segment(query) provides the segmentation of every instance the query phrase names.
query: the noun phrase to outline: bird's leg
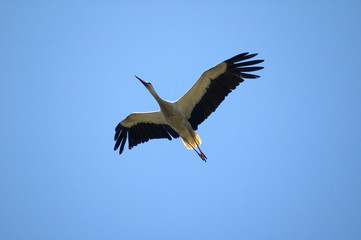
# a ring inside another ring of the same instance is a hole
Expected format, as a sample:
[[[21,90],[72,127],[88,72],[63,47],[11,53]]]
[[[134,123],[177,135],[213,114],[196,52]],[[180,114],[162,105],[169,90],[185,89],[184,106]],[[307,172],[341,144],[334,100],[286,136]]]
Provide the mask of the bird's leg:
[[[206,162],[206,158],[207,159],[203,152],[201,151],[197,143],[197,146],[200,151],[199,153],[196,148],[191,144],[189,142],[185,137],[184,139],[191,147],[200,157],[202,160]]]
[[[199,156],[202,160],[206,162],[207,157],[205,155],[202,151],[198,148],[200,152],[196,151],[198,150],[192,146],[193,150],[195,150],[195,151]]]
[[[193,138],[194,142],[197,147],[199,151],[198,153],[197,149],[196,151],[194,146],[194,149],[198,154],[201,158],[202,160],[206,162],[207,157],[205,155],[201,150],[200,148],[201,140],[199,136],[195,131],[194,133],[196,134],[193,134]]]
[[[206,162],[207,157],[205,155],[201,150],[199,145],[197,143],[197,147],[199,151],[199,153],[197,152],[199,156],[200,156],[202,160]]]

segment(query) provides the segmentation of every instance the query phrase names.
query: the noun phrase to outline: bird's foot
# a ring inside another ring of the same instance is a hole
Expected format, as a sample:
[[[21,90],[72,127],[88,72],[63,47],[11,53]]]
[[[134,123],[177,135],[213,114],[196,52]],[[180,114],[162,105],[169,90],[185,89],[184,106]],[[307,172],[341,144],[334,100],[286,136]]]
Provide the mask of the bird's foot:
[[[206,162],[206,161],[207,158],[203,152],[202,152],[198,153],[198,154],[202,160]]]

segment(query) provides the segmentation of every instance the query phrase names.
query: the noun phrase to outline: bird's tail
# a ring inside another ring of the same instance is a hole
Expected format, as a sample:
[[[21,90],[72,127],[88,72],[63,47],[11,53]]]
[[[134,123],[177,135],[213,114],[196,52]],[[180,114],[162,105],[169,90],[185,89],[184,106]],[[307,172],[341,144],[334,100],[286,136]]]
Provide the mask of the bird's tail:
[[[189,139],[181,137],[184,144],[187,149],[193,149],[200,157],[203,161],[206,161],[207,158],[203,152],[201,151],[200,146],[202,141],[198,134],[195,132],[193,132],[193,137]]]
[[[193,138],[189,139],[186,139],[182,137],[182,140],[184,144],[187,149],[193,149],[199,147],[201,145],[202,141],[199,135],[194,131],[193,134],[194,134]]]

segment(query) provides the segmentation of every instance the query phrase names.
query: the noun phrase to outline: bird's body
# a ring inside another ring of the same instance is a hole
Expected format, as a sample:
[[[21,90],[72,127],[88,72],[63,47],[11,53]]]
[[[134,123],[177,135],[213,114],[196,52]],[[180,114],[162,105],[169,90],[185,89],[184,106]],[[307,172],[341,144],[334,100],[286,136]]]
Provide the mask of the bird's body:
[[[200,148],[201,139],[195,131],[200,123],[204,121],[218,106],[231,91],[245,78],[257,78],[260,76],[246,73],[247,72],[259,70],[263,68],[258,66],[248,67],[264,61],[262,60],[257,60],[245,62],[239,62],[253,57],[258,54],[252,54],[244,53],[236,56],[223,62],[203,73],[202,75],[189,91],[176,101],[167,101],[159,97],[151,84],[142,80],[136,76],[145,86],[157,101],[160,107],[160,111],[141,113],[132,113],[117,125],[114,138],[116,142],[113,150],[117,150],[120,146],[119,153],[121,154],[124,148],[127,137],[129,142],[129,149],[138,144],[156,138],[167,138],[170,140],[180,136],[185,146],[189,149],[195,150],[202,160],[206,161],[206,157]]]

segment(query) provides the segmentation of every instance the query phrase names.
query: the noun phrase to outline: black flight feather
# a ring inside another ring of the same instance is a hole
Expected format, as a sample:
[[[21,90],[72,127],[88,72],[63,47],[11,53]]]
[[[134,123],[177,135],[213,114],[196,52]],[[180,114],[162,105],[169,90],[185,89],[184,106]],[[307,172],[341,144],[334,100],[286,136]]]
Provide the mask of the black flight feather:
[[[119,155],[123,152],[125,144],[128,138],[129,150],[138,144],[146,142],[151,139],[156,139],[165,138],[171,140],[174,138],[178,138],[179,136],[177,132],[168,125],[164,124],[144,123],[139,123],[129,128],[122,126],[120,122],[115,129],[115,134],[114,139],[116,142],[114,148],[116,151],[119,147]]]
[[[263,60],[244,61],[258,55],[256,54],[250,54],[246,52],[233,57],[225,61],[227,65],[226,71],[215,79],[211,79],[211,82],[202,98],[195,106],[191,114],[191,117],[188,119],[191,124],[193,129],[197,130],[199,124],[203,122],[210,114],[216,110],[216,109],[229,93],[233,90],[242,82],[246,79],[255,79],[259,77],[258,75],[250,74],[248,72],[258,71],[264,68],[259,66],[253,66],[263,62]]]

